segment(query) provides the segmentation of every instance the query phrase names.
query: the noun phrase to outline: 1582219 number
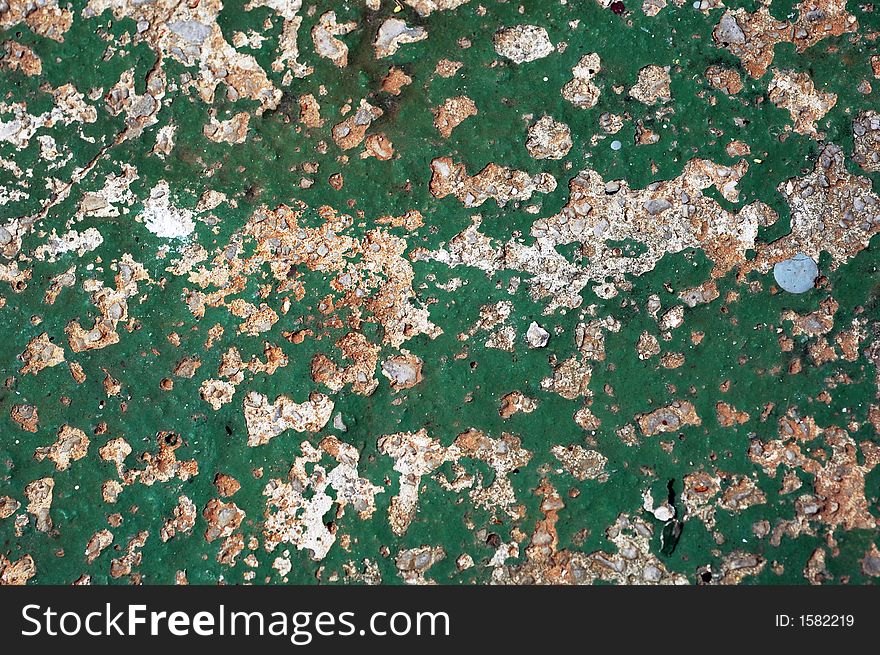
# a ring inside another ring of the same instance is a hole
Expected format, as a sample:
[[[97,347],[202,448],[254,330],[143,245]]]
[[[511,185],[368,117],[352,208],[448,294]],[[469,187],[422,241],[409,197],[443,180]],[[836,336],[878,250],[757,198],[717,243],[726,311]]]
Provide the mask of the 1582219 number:
[[[855,620],[854,615],[848,614],[804,614],[797,617],[801,627],[853,627]]]

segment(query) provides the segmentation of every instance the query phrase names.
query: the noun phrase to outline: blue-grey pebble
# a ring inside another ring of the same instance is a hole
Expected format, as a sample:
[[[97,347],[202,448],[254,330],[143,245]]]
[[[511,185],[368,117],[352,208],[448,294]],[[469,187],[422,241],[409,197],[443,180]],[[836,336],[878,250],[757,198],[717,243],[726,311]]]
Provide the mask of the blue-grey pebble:
[[[773,273],[776,281],[782,289],[790,293],[797,294],[806,292],[813,288],[818,274],[818,266],[812,258],[799,252],[795,257],[777,263],[774,267]]]

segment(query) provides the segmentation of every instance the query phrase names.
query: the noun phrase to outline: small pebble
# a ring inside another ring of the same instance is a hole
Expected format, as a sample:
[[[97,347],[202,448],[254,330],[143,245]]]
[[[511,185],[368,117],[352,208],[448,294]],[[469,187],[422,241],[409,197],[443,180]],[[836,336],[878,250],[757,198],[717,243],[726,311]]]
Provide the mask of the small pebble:
[[[782,289],[790,293],[798,294],[806,292],[812,289],[818,276],[818,268],[816,262],[805,254],[799,253],[793,257],[778,263],[774,267],[773,273],[776,281]]]
[[[543,348],[548,342],[550,335],[548,332],[537,323],[533,321],[528,328],[526,335],[526,340],[530,348]]]

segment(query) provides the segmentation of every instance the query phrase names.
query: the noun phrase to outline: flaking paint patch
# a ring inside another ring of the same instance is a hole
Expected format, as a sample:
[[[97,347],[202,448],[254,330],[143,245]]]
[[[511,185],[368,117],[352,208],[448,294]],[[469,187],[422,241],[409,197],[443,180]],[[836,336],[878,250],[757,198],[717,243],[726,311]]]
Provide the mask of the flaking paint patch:
[[[158,237],[165,239],[181,239],[190,235],[195,230],[195,224],[193,220],[194,213],[190,210],[178,207],[172,204],[171,191],[168,183],[162,179],[151,191],[148,199],[144,204],[144,208],[141,217],[147,229]]]

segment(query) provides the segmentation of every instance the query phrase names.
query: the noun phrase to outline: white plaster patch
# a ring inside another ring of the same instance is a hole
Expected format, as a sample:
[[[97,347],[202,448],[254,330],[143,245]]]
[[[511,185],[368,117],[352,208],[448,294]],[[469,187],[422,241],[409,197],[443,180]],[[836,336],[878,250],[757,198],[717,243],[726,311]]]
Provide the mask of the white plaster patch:
[[[195,230],[195,224],[193,220],[194,212],[191,210],[177,207],[171,204],[169,184],[161,179],[151,191],[149,199],[145,202],[144,210],[141,215],[148,230],[160,238],[175,239],[185,238]]]

